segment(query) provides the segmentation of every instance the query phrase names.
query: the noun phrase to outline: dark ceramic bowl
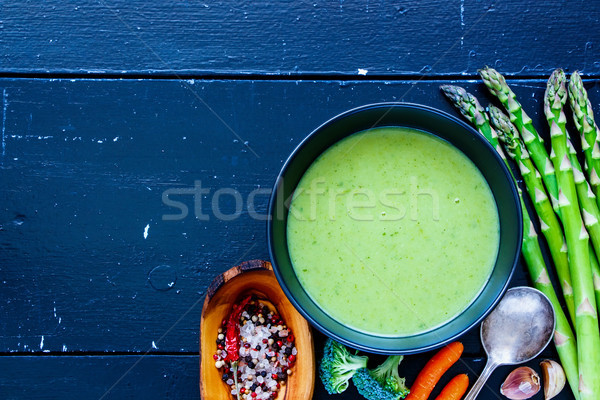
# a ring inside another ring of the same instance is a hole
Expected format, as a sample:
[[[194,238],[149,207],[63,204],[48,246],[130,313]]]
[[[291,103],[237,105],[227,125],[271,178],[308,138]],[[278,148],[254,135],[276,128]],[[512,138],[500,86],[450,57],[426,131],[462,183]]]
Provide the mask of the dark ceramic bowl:
[[[441,111],[421,105],[401,103],[380,103],[357,108],[336,116],[312,132],[294,151],[284,165],[278,177],[270,200],[269,209],[270,218],[267,231],[270,255],[276,276],[282,288],[292,303],[311,324],[326,335],[354,348],[374,353],[389,354],[407,354],[425,351],[441,346],[455,339],[480,322],[499,300],[508,285],[518,259],[522,237],[522,218],[519,198],[513,181],[505,164],[487,140],[467,124]],[[352,329],[329,316],[310,298],[301,285],[293,269],[287,246],[286,227],[289,208],[289,200],[303,175],[316,158],[332,145],[347,136],[366,129],[386,126],[397,126],[413,128],[433,134],[447,141],[463,152],[480,170],[492,191],[497,206],[500,223],[500,242],[498,256],[490,278],[482,291],[467,309],[451,321],[435,329],[419,334],[399,337],[374,335]]]

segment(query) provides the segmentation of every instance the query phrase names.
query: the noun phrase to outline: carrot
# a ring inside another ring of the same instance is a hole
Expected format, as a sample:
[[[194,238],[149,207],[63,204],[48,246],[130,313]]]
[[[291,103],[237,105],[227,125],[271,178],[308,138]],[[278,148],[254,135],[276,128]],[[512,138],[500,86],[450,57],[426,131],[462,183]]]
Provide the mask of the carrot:
[[[465,374],[459,374],[452,379],[442,390],[435,400],[460,400],[465,393],[469,385],[469,377]]]
[[[410,393],[404,400],[427,400],[433,389],[441,377],[460,357],[463,351],[464,347],[461,342],[454,342],[449,344],[436,353],[428,362],[418,375],[410,389]]]

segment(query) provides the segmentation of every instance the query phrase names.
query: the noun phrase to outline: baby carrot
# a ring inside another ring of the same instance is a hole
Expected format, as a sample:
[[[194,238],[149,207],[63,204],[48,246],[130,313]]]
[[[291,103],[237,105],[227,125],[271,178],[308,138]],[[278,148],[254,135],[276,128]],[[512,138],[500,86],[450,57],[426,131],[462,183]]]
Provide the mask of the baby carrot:
[[[469,384],[469,380],[467,374],[459,374],[452,379],[442,390],[435,400],[460,400],[465,393],[467,389]]]
[[[453,342],[444,347],[433,356],[418,375],[410,389],[410,393],[405,400],[426,400],[441,377],[460,357],[463,351],[464,347],[461,342]]]

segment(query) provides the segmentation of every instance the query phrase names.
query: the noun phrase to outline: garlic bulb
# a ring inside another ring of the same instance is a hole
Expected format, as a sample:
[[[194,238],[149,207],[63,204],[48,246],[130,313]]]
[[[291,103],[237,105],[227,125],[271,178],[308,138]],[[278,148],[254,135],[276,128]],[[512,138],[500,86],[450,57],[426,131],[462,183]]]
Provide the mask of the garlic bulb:
[[[503,395],[512,400],[517,400],[528,399],[535,395],[540,389],[540,379],[538,374],[532,369],[528,367],[519,367],[510,373],[502,385],[500,391]]]
[[[545,400],[551,399],[560,393],[564,387],[566,382],[565,374],[562,366],[558,363],[552,360],[543,360],[540,364],[542,371],[544,383],[544,392]]]

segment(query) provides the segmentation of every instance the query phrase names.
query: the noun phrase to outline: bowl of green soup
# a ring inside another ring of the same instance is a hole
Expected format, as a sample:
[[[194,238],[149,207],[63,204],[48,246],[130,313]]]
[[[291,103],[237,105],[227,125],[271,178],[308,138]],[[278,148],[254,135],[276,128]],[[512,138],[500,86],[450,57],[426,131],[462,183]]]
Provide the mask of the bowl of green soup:
[[[448,343],[479,323],[493,307],[506,289],[518,259],[522,235],[522,220],[519,198],[509,171],[492,146],[467,124],[443,112],[426,106],[402,103],[381,103],[356,108],[329,120],[314,131],[294,150],[279,174],[269,203],[268,242],[271,259],[278,281],[291,302],[310,323],[325,334],[349,346],[366,351],[385,354],[407,354],[429,350]]]

